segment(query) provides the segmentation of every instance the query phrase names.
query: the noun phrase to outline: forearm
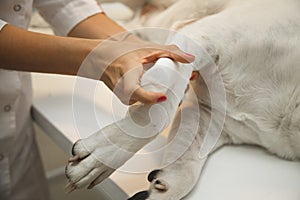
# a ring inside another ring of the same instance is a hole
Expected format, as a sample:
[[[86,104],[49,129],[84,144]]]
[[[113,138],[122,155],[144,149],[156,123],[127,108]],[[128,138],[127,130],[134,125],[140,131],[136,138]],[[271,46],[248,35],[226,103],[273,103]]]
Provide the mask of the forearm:
[[[88,54],[100,41],[84,39],[60,37],[36,33],[17,28],[13,26],[6,25],[0,33],[0,67],[3,68],[13,70],[37,72],[52,73],[72,75],[76,75],[79,68],[82,62]]]
[[[72,29],[68,35],[68,36],[75,37],[85,38],[96,39],[105,39],[110,37],[114,35],[125,31],[125,29],[109,18],[106,14],[102,13],[97,14],[90,17],[78,24]]]

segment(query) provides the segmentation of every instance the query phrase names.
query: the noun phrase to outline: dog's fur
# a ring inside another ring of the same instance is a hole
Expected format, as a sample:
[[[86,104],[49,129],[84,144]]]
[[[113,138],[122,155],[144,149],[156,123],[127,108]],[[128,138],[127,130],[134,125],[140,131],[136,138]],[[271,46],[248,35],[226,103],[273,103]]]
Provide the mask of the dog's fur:
[[[222,134],[214,148],[214,150],[224,145],[231,144],[252,144],[260,146],[273,154],[285,159],[299,160],[300,156],[300,8],[300,2],[296,0],[174,0],[165,1],[151,0],[143,7],[139,7],[136,11],[136,17],[129,24],[130,28],[134,24],[140,27],[154,26],[173,29],[185,34],[207,50],[214,60],[223,79],[226,92],[226,116]],[[187,151],[176,161],[163,169],[150,173],[151,186],[147,192],[137,194],[133,199],[170,200],[181,199],[191,191],[197,180],[205,163],[206,158],[200,159],[198,153],[210,120],[211,104],[210,95],[204,80],[200,78],[191,84],[199,99],[200,119],[200,127],[197,135]],[[189,106],[184,106],[178,110],[178,117],[174,120],[170,135],[186,135],[190,131],[188,125],[182,127],[178,130],[177,123],[188,123],[194,119],[180,119],[180,111],[189,110]],[[149,141],[140,141],[136,138],[132,141],[116,141],[123,146],[130,146],[134,143],[136,151]],[[74,169],[69,166],[67,170],[68,177],[80,177],[84,176],[81,169]],[[98,167],[100,163],[86,161],[85,165],[94,165]],[[80,154],[81,149],[75,146],[75,151]],[[110,169],[105,177],[112,173],[113,169]],[[102,181],[103,178],[95,181],[95,183]],[[125,158],[120,162],[124,162],[129,158]],[[82,187],[79,183],[76,187]],[[206,76],[204,71],[201,75]]]

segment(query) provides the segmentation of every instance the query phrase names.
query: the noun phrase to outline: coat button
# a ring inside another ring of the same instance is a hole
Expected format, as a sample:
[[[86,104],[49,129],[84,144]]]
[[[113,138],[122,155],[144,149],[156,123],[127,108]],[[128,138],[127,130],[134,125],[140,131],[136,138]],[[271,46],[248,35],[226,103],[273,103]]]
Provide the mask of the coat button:
[[[22,8],[23,7],[19,4],[17,4],[13,6],[13,10],[16,12],[20,11]]]
[[[9,105],[5,105],[3,109],[4,109],[5,112],[9,112],[11,110],[11,106]]]

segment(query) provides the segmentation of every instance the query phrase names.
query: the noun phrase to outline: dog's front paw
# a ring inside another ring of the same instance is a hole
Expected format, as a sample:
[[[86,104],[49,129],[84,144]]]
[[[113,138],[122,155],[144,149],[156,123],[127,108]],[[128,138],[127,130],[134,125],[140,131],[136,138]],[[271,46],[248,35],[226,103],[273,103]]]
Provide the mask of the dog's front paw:
[[[76,189],[82,188],[87,186],[88,189],[90,189],[111,175],[116,169],[109,167],[102,162],[99,158],[98,154],[99,148],[96,144],[92,145],[84,140],[78,140],[73,146],[72,151],[73,157],[69,159],[69,162],[66,167],[65,172],[67,178],[68,178],[69,182],[66,188],[67,192],[71,192]]]
[[[79,140],[73,145],[72,152],[73,157],[70,158],[65,170],[66,177],[68,178],[69,182],[66,189],[70,192],[76,189],[82,188],[88,186],[89,189],[101,182],[108,177],[118,168],[126,162],[133,154],[132,152],[129,152],[123,148],[118,144],[119,136],[115,136],[116,132],[112,130],[112,126],[94,134],[88,138]]]
[[[115,170],[122,166],[125,162],[133,156],[135,152],[142,148],[146,144],[154,137],[142,138],[134,137],[127,133],[125,128],[119,128],[128,125],[129,129],[134,129],[135,125],[132,125],[132,120],[126,118],[116,123],[114,123],[102,129],[98,132],[85,139],[77,141],[73,146],[72,151],[73,157],[69,159],[69,162],[66,167],[65,173],[70,182],[67,187],[68,191],[72,191],[78,188],[82,188],[86,186],[90,188],[99,183],[112,174]],[[132,132],[137,132],[133,130]]]

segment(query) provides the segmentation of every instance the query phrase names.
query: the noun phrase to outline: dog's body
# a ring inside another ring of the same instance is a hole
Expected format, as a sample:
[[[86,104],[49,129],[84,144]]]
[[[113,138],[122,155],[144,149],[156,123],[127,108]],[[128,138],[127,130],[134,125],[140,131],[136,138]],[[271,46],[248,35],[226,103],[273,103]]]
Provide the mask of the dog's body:
[[[253,0],[249,1],[241,0],[171,0],[169,1],[149,1],[146,9],[142,10],[130,24],[136,24],[140,27],[151,26],[175,29],[191,38],[207,50],[217,66],[224,83],[226,94],[226,112],[225,121],[221,136],[213,150],[227,144],[252,144],[260,146],[282,158],[293,160],[300,160],[300,8],[300,2],[296,0]],[[211,119],[211,101],[206,82],[201,78],[192,83],[193,88],[197,95],[200,112],[200,128],[193,142],[185,153],[177,160],[163,169],[151,173],[149,178],[152,183],[148,193],[138,194],[133,199],[173,200],[182,198],[189,193],[197,181],[206,158],[199,158],[199,150]],[[179,113],[186,111],[191,114],[191,118],[180,119],[180,114],[175,118],[170,134],[171,139],[174,134],[185,136],[191,131],[189,124],[197,119],[192,118],[193,110],[187,105],[183,105]],[[167,149],[166,154],[166,163],[171,158],[174,151]],[[212,124],[220,125],[217,116]],[[184,125],[179,130],[176,125],[180,123]],[[204,70],[200,72],[202,76],[209,72]],[[189,96],[190,91],[185,95]],[[135,142],[140,142],[135,138]]]

